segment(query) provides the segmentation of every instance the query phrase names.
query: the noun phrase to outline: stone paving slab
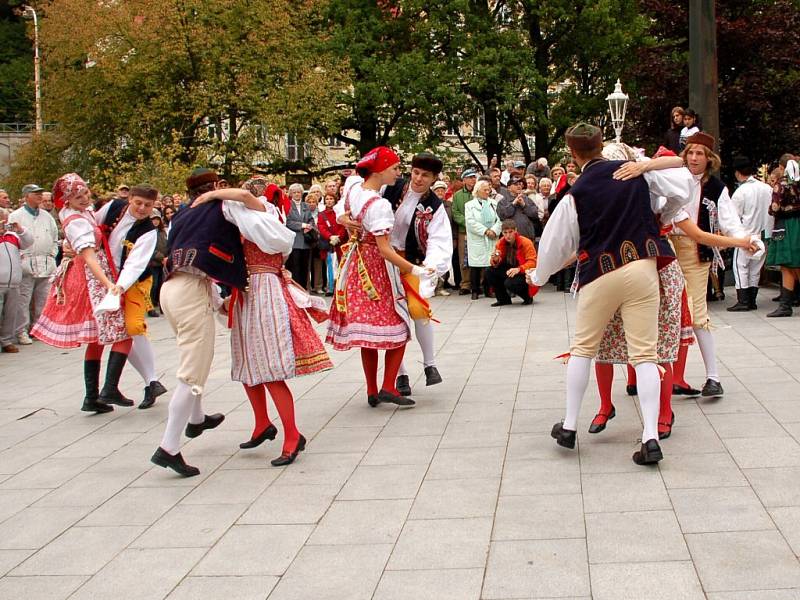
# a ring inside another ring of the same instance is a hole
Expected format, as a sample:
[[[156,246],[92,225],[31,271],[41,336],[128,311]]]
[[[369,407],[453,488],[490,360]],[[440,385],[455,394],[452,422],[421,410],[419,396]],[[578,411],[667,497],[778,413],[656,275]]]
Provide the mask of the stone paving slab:
[[[726,313],[723,304],[711,303],[724,399],[676,398],[674,435],[663,443],[665,460],[655,468],[639,468],[630,460],[642,428],[636,399],[625,396],[623,368],[617,368],[613,394],[618,415],[601,435],[585,433],[598,405],[593,381],[581,412],[577,451],[556,447],[547,432],[562,417],[566,369],[553,357],[567,350],[576,304],[569,296],[545,289],[530,308],[514,305],[499,309],[455,295],[433,300],[437,318],[437,358],[445,383],[425,388],[419,348],[412,342],[406,355],[418,405],[411,410],[366,406],[358,353],[331,352],[336,369],[289,382],[297,400],[298,425],[310,442],[295,464],[276,470],[267,462],[280,452],[281,437],[250,452],[237,447],[252,431],[252,414],[240,386],[229,381],[229,334],[219,329],[215,342],[217,354],[205,397],[206,409],[227,414],[223,426],[185,443],[183,454],[203,471],[198,478],[182,479],[149,463],[167,417],[167,395],[150,410],[123,409],[97,416],[81,413],[82,385],[81,351],[59,351],[37,343],[0,359],[0,600],[118,598],[151,600],[196,598],[255,599],[405,600],[624,599],[795,600],[800,592],[800,319],[766,319],[768,301],[755,313]],[[177,358],[173,338],[164,319],[149,320],[164,385],[172,389]],[[695,386],[705,375],[698,351],[692,348],[686,375]],[[124,375],[122,389],[137,400],[143,385],[129,367]]]

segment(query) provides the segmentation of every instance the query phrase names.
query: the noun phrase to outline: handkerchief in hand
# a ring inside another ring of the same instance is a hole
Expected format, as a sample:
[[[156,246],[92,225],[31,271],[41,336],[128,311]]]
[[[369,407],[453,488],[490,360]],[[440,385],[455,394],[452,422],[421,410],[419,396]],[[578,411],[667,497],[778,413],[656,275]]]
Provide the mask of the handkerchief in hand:
[[[94,309],[94,314],[99,315],[108,312],[113,312],[120,309],[120,295],[116,295],[108,291],[103,299]]]

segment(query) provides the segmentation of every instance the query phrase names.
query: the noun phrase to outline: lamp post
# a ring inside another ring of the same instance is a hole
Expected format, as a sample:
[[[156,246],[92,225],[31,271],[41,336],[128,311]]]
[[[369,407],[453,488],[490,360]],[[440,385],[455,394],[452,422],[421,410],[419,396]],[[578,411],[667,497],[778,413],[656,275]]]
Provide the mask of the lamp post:
[[[608,95],[606,99],[608,103],[615,135],[615,140],[618,144],[621,140],[621,136],[624,124],[629,96],[622,91],[620,79],[618,79],[615,85],[614,92]]]
[[[41,97],[40,70],[39,36],[38,23],[38,16],[34,8],[28,5],[22,5],[25,17],[32,18],[34,26],[34,72],[35,94],[35,130],[37,134],[41,134],[42,130]]]

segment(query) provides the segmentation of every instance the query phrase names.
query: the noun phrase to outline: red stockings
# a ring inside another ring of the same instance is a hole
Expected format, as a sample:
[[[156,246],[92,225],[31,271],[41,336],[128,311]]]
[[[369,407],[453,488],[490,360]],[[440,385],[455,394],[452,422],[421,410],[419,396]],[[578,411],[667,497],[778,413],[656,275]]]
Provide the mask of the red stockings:
[[[600,398],[601,402],[599,411],[593,422],[599,425],[606,422],[612,410],[612,402],[611,397],[614,372],[614,364],[595,362],[595,371]]]
[[[680,345],[677,361],[674,363],[672,376],[674,385],[685,388],[690,388],[689,384],[685,380],[685,370],[689,346],[684,345]]]
[[[670,363],[663,363],[659,365],[664,369],[664,371],[661,382],[660,391],[660,403],[658,428],[659,434],[665,433],[671,431],[671,427],[673,416],[671,405],[671,401],[673,385],[673,365]]]
[[[95,343],[90,343],[86,345],[84,360],[87,361],[100,361],[105,347],[106,346]],[[132,338],[128,338],[128,339],[114,343],[111,347],[111,351],[120,353],[125,355],[129,354],[132,344]]]
[[[283,454],[289,454],[296,450],[300,435],[296,425],[293,396],[285,381],[276,381],[254,386],[244,386],[249,399],[251,403],[256,421],[253,437],[255,437],[271,424],[268,417],[267,410],[265,389],[269,392],[280,418],[284,432]]]
[[[395,395],[400,395],[395,387],[396,378],[403,359],[405,348],[405,344],[401,347],[385,351],[384,375],[382,385],[382,389],[390,392]],[[367,396],[378,395],[377,373],[378,367],[378,350],[367,348],[361,348],[361,355],[362,365],[366,380],[367,388]]]

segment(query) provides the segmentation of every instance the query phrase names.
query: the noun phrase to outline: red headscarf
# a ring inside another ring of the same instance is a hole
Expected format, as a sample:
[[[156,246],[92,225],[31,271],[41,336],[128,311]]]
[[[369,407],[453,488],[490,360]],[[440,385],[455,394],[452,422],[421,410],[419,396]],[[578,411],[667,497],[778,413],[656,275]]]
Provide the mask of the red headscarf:
[[[54,205],[59,211],[72,199],[80,194],[85,190],[88,190],[88,187],[84,180],[76,173],[68,173],[59,178],[55,183],[53,187],[53,198]]]
[[[286,193],[277,185],[273,183],[269,183],[266,187],[263,194],[267,199],[270,202],[274,204],[282,215],[288,215],[291,207],[291,201]]]
[[[364,169],[372,173],[379,173],[400,162],[400,158],[394,151],[387,147],[383,146],[379,146],[370,151],[362,157],[360,161],[356,164],[357,169]]]

